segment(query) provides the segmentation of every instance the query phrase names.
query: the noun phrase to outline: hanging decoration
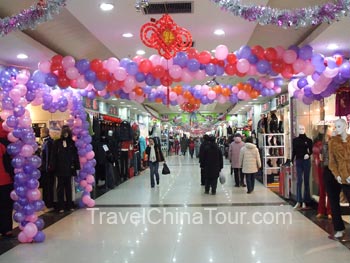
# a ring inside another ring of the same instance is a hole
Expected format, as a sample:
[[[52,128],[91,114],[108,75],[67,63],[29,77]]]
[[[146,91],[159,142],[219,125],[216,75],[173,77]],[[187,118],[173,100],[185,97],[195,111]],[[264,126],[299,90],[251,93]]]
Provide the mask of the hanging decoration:
[[[197,102],[192,102],[194,103],[188,102],[186,102],[182,104],[181,103],[180,107],[182,110],[190,113],[194,112],[198,110],[200,106],[200,101],[199,103]]]
[[[51,19],[54,14],[58,14],[60,12],[61,8],[65,6],[67,0],[40,0],[29,8],[23,10],[19,13],[10,17],[7,17],[0,19],[0,35],[4,36],[8,34],[13,31],[18,30],[22,31],[28,29],[35,29],[39,24],[47,21]]]
[[[294,27],[296,28],[314,26],[323,23],[331,23],[335,21],[339,21],[342,17],[349,15],[350,11],[350,0],[343,0],[331,1],[324,4],[311,7],[301,8],[291,10],[272,8],[267,6],[245,5],[237,0],[210,0],[218,5],[221,9],[232,13],[233,15],[238,16],[246,20],[257,22],[261,25],[275,25],[279,27],[286,28]]]
[[[141,27],[140,34],[141,39],[144,44],[148,47],[155,48],[162,57],[169,59],[175,56],[177,52],[181,51],[185,51],[189,49],[192,45],[192,37],[189,31],[184,28],[178,26],[169,15],[165,14],[159,20],[151,19],[151,22],[145,24]]]

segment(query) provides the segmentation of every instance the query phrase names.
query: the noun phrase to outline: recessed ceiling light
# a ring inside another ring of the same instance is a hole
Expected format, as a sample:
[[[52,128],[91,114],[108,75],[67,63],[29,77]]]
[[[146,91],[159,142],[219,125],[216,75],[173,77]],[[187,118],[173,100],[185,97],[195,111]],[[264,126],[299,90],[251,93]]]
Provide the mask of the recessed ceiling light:
[[[254,100],[255,101],[259,99],[256,98],[252,100]]]
[[[137,50],[136,54],[139,55],[144,55],[146,52],[143,50]]]
[[[331,50],[335,50],[339,48],[339,46],[337,44],[333,43],[329,44],[328,43],[327,49]]]
[[[133,35],[132,33],[124,33],[122,36],[126,38],[130,38],[134,36]]]
[[[100,5],[100,9],[103,11],[111,11],[114,7],[114,5],[110,3],[101,3]]]
[[[225,31],[224,31],[221,29],[216,29],[214,32],[214,34],[219,36],[224,35],[225,35]]]
[[[217,51],[214,49],[210,51],[213,53],[215,53]]]
[[[17,55],[17,58],[20,59],[27,59],[28,57],[29,56],[23,53],[21,53]]]
[[[120,101],[121,105],[122,104],[126,103],[124,101]]]

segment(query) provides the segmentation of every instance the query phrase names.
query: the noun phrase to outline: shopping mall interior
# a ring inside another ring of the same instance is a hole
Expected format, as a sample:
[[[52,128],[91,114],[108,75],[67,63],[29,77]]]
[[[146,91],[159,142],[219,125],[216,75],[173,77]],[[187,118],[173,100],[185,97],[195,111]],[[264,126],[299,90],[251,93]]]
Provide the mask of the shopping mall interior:
[[[350,138],[349,134],[350,110],[350,37],[346,32],[349,25],[350,0],[297,0],[293,1],[263,0],[209,0],[205,1],[101,0],[13,0],[0,2],[0,206],[0,262],[119,262],[123,263],[154,262],[235,262],[267,263],[348,262],[350,257]]]

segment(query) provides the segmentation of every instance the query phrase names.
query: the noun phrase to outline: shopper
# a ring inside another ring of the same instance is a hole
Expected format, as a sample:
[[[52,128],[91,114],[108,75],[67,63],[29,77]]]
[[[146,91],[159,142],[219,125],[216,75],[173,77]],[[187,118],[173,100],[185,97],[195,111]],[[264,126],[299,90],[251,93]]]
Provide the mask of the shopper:
[[[76,176],[76,172],[80,169],[80,165],[76,147],[74,142],[72,139],[72,134],[68,125],[62,126],[61,134],[60,138],[53,143],[53,149],[51,154],[50,163],[50,167],[57,178],[57,189],[58,209],[59,213],[63,213],[65,208],[70,210],[74,210],[74,206],[72,198],[72,177]],[[66,200],[66,206],[64,200],[64,196]]]
[[[201,185],[204,186],[205,184],[205,180],[204,159],[204,153],[209,142],[209,137],[206,133],[203,137],[203,141],[200,146],[199,155],[199,160],[201,172]]]
[[[241,163],[243,175],[244,173],[246,177],[247,187],[247,193],[249,194],[254,191],[255,180],[255,176],[258,171],[261,167],[261,163],[260,156],[258,149],[254,143],[253,145],[253,141],[252,137],[247,137],[246,140],[245,146],[240,150],[240,154],[239,163]]]
[[[189,142],[188,146],[189,144],[189,151],[191,158],[193,158],[195,146],[195,142],[194,142],[193,138],[190,138]]]
[[[208,138],[208,143],[204,146],[201,158],[201,164],[203,165],[205,177],[205,194],[209,194],[209,191],[211,187],[211,192],[214,196],[216,194],[217,182],[219,175],[220,172],[223,167],[223,156],[221,151],[218,146],[215,142],[215,138],[216,137],[212,136]]]
[[[245,144],[242,140],[241,136],[238,132],[234,135],[234,139],[232,143],[230,144],[229,149],[228,158],[231,164],[231,176],[233,172],[234,173],[235,187],[243,186],[244,187],[246,186],[244,182],[244,174],[242,173],[241,164],[239,160],[240,156],[240,151]]]
[[[181,137],[180,141],[181,152],[184,157],[187,150],[188,146],[188,140],[185,134],[184,134],[182,138]]]
[[[2,122],[0,122],[0,234],[4,237],[8,238],[13,237],[12,230],[13,225],[12,218],[13,206],[13,202],[10,196],[11,192],[13,189],[13,175],[14,175],[10,157],[6,152],[7,150],[6,148],[9,143],[7,139],[7,135],[8,133],[4,130],[2,126]]]
[[[41,153],[41,165],[40,169],[41,173],[41,184],[43,192],[43,200],[46,206],[47,212],[54,209],[54,184],[55,180],[54,176],[52,172],[49,168],[49,163],[51,155],[53,143],[53,139],[50,137],[49,130],[46,126],[40,130],[40,135],[42,140]]]
[[[195,154],[196,158],[199,158],[200,145],[201,145],[200,139],[197,137],[197,139],[196,137],[194,141],[195,143]]]
[[[155,182],[154,177],[155,177],[157,185],[159,185],[159,162],[164,162],[165,160],[159,144],[155,143],[155,141],[153,138],[149,138],[149,144],[146,149],[145,151],[148,156],[148,161],[150,169],[150,176],[151,188],[155,188]]]

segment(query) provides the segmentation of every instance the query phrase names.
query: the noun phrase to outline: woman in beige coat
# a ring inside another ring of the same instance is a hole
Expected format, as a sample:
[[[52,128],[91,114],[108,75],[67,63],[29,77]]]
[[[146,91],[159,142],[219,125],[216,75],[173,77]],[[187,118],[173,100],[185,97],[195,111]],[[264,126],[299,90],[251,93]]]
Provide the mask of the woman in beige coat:
[[[252,137],[248,137],[246,140],[245,146],[240,150],[240,162],[242,169],[243,175],[244,173],[246,177],[247,189],[247,194],[251,193],[254,189],[255,175],[261,167],[261,163],[260,156],[258,149],[255,144],[251,143],[253,142]]]

